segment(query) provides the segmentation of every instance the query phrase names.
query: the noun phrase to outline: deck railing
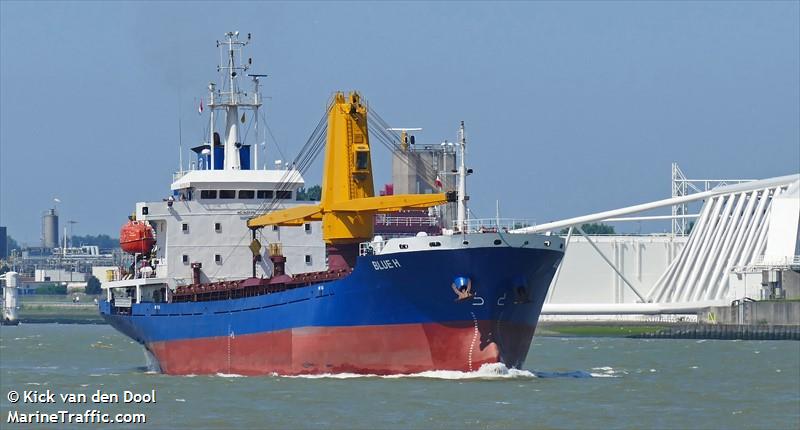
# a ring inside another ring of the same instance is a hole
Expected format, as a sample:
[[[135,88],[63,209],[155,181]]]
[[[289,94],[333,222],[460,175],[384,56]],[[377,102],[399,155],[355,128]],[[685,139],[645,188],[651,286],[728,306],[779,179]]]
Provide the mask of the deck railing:
[[[503,232],[508,232],[512,230],[528,227],[535,226],[536,222],[531,219],[503,218],[472,218],[465,221],[465,231],[469,233],[480,233]],[[457,221],[453,221],[453,231],[461,231],[461,226],[459,226]]]
[[[436,217],[428,216],[410,216],[406,217],[402,216],[391,216],[380,214],[375,217],[375,223],[387,226],[409,226],[430,227],[439,225]]]

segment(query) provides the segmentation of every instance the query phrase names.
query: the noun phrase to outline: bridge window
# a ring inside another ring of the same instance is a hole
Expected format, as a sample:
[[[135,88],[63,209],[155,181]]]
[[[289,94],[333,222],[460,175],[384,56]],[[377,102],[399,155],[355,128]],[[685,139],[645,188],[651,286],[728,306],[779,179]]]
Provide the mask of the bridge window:
[[[241,199],[253,199],[255,196],[255,191],[253,190],[239,190],[238,193],[238,198]]]
[[[236,197],[236,191],[234,190],[220,190],[219,193],[219,198],[222,199],[235,199]]]
[[[271,190],[258,190],[257,193],[257,198],[260,199],[264,199],[273,198],[273,191]]]
[[[355,166],[356,170],[367,170],[369,166],[369,151],[356,151],[355,156]]]
[[[201,190],[201,196],[200,194],[201,199],[216,199],[217,197],[217,191],[215,190]]]
[[[292,191],[275,191],[276,198],[279,199],[292,199]]]

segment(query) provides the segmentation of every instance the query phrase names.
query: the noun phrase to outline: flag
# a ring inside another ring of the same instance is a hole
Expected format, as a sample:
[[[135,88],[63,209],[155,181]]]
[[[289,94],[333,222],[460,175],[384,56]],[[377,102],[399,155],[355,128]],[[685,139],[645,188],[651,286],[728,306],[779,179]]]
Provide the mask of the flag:
[[[200,102],[198,108],[198,114],[202,114],[204,109],[203,102],[202,98],[201,97]]]
[[[441,189],[443,186],[442,182],[438,174],[435,180],[435,184],[437,188]]]

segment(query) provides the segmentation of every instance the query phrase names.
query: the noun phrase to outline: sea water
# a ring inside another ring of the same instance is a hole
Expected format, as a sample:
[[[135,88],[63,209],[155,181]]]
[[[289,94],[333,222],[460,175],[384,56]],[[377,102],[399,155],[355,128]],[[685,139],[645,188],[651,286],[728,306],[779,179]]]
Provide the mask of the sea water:
[[[486,365],[476,372],[432,371],[417,374],[385,376],[338,374],[292,377],[273,375],[256,377],[222,374],[206,376],[166,376],[155,370],[141,347],[105,325],[30,324],[0,328],[0,429],[31,428],[29,424],[8,423],[9,413],[47,413],[62,410],[78,415],[92,409],[109,415],[138,413],[146,416],[145,424],[116,424],[112,428],[159,428],[182,429],[221,428],[347,428],[526,429],[545,428],[630,428],[800,429],[800,341],[712,341],[696,340],[535,337],[524,369],[509,369],[500,364]],[[30,403],[9,401],[10,391],[60,394],[86,394],[87,402]],[[92,402],[92,395],[118,394],[119,402]],[[85,424],[38,424],[42,428],[92,428]],[[126,391],[129,397],[154,394],[150,402],[122,402]]]

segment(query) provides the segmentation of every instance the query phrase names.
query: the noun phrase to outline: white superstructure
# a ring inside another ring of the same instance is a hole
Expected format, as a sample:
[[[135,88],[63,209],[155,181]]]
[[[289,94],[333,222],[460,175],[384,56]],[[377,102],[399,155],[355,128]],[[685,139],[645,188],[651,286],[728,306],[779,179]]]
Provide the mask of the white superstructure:
[[[252,59],[242,60],[242,49],[251,41],[248,33],[246,41],[239,41],[239,32],[225,33],[226,40],[216,44],[221,48],[220,82],[209,84],[208,104],[199,106],[201,113],[206,106],[209,111],[209,140],[192,149],[196,156],[188,171],[183,168],[174,174],[169,196],[162,199],[137,203],[133,218],[148,223],[154,233],[155,245],[149,253],[134,255],[134,264],[113,276],[115,280],[103,283],[105,288],[119,288],[145,285],[151,287],[136,300],[147,300],[150,290],[157,291],[199,281],[203,283],[271,276],[272,269],[266,246],[254,251],[249,246],[255,238],[261,243],[281,243],[286,262],[286,272],[290,274],[320,271],[327,267],[320,222],[311,222],[298,227],[284,227],[254,231],[247,228],[247,220],[257,214],[298,205],[296,192],[305,185],[302,175],[291,166],[278,170],[258,169],[258,161],[261,138],[258,123],[261,100],[259,78],[265,75],[250,75],[254,89],[244,92],[238,81],[252,65]],[[252,126],[254,144],[248,144],[240,131]],[[218,121],[225,125],[221,130],[216,127]]]
[[[173,183],[173,189],[178,192],[178,198],[173,201],[141,202],[136,204],[136,218],[148,221],[154,228],[156,240],[156,277],[176,278],[178,285],[192,281],[192,263],[201,263],[201,282],[207,282],[252,277],[252,254],[248,246],[252,238],[245,221],[263,210],[265,200],[271,203],[274,199],[273,210],[297,205],[296,190],[305,184],[297,171],[248,170],[220,171],[202,171],[191,171]],[[325,252],[322,240],[320,222],[312,222],[300,227],[261,229],[257,237],[261,243],[282,243],[284,254],[287,258],[287,272],[291,274],[325,270]],[[256,267],[256,277],[269,276],[271,272],[265,257]]]

